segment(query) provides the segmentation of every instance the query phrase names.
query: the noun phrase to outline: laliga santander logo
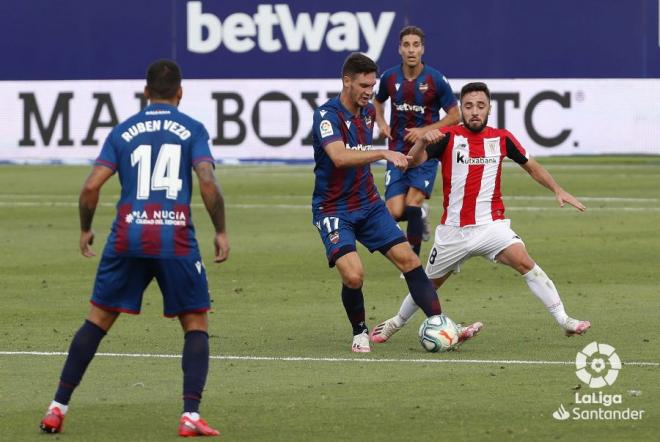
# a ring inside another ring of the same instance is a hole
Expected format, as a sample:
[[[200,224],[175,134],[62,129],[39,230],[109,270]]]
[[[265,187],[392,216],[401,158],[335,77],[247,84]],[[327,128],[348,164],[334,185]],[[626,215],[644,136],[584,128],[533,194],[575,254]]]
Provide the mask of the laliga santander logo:
[[[617,377],[621,368],[621,361],[614,348],[608,344],[598,343],[594,341],[589,344],[577,353],[575,361],[577,377],[591,388],[599,388],[613,384]]]
[[[600,391],[583,394],[575,393],[573,406],[568,409],[562,404],[552,414],[553,419],[561,421],[572,420],[586,420],[604,421],[621,420],[627,421],[643,420],[645,410],[628,407],[622,409],[623,399],[623,394],[608,394]],[[613,385],[617,378],[622,365],[619,357],[612,346],[602,343],[592,342],[577,353],[575,361],[577,377],[591,388],[595,389]]]

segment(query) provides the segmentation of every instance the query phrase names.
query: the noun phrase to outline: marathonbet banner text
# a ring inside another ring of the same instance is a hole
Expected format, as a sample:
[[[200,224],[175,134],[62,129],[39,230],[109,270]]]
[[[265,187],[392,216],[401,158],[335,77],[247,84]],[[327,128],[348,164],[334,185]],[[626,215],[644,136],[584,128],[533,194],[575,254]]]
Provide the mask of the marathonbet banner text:
[[[489,125],[508,128],[533,156],[617,154],[660,154],[660,83],[654,80],[628,79],[501,80],[488,80],[492,93],[492,112],[489,119]],[[142,94],[144,80],[82,81],[0,81],[0,162],[86,162],[95,159],[105,138],[113,126],[140,110],[146,103]],[[312,161],[313,157],[311,133],[312,113],[315,108],[341,91],[340,79],[310,80],[247,80],[184,80],[181,110],[204,123],[210,134],[213,154],[218,161]],[[455,93],[471,79],[449,79]],[[373,148],[385,148],[382,140],[376,142]]]

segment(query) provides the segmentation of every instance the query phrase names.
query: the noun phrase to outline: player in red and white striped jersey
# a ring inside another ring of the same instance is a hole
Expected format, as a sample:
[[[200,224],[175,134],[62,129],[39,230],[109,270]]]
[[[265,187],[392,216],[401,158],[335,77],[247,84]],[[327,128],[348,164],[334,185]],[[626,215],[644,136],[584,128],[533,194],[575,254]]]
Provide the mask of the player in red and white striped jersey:
[[[516,162],[539,183],[553,192],[560,207],[569,204],[582,213],[586,208],[580,201],[560,187],[547,170],[528,156],[525,150],[509,131],[486,126],[490,109],[490,93],[485,83],[467,83],[461,90],[461,107],[463,124],[430,131],[415,143],[409,154],[413,156],[410,168],[431,158],[440,158],[444,192],[443,214],[435,233],[435,241],[427,263],[426,272],[437,289],[453,274],[460,271],[460,265],[473,256],[480,256],[512,267],[522,275],[531,291],[545,306],[568,336],[581,335],[591,326],[590,322],[573,319],[567,315],[560,297],[553,283],[539,266],[529,255],[522,240],[510,227],[510,220],[505,218],[500,186],[503,160],[506,156]],[[417,309],[409,294],[404,300],[397,315],[378,325],[372,332],[373,342],[384,342],[407,322]]]

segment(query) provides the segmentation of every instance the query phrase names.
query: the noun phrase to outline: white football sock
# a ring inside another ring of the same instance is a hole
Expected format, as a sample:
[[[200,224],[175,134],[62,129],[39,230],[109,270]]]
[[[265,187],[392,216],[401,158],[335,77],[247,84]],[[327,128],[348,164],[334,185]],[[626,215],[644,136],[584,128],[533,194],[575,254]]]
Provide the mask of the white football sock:
[[[199,420],[200,418],[200,417],[199,413],[195,412],[184,412],[182,416],[187,417],[192,420],[195,421]]]
[[[409,292],[401,304],[400,309],[395,319],[397,322],[401,320],[401,323],[396,325],[400,326],[406,323],[414,314],[419,308],[413,299]]]
[[[65,405],[53,400],[50,405],[49,407],[49,411],[50,410],[56,407],[59,408],[63,415],[64,415],[67,413],[68,409],[68,405]]]
[[[554,284],[539,266],[535,265],[533,269],[527,273],[523,275],[529,288],[532,292],[544,305],[557,322],[558,324],[563,326],[568,316],[565,311],[563,304]]]

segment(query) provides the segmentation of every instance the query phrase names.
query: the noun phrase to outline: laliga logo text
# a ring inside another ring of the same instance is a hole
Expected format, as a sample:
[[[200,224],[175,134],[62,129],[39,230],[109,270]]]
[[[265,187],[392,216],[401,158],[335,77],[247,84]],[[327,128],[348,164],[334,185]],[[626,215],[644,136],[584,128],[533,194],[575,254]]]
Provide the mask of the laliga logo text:
[[[623,404],[623,394],[609,394],[599,391],[588,394],[575,393],[574,402],[575,406],[567,410],[562,403],[557,410],[552,413],[554,419],[562,421],[569,420],[642,420],[645,411],[628,408],[624,409],[611,409],[613,405]],[[622,365],[620,359],[612,346],[593,341],[577,353],[575,361],[577,377],[591,388],[596,389],[613,385],[617,378]],[[599,406],[597,409],[587,409],[578,407],[583,404]]]

